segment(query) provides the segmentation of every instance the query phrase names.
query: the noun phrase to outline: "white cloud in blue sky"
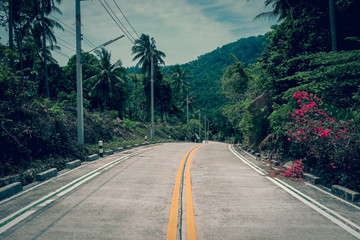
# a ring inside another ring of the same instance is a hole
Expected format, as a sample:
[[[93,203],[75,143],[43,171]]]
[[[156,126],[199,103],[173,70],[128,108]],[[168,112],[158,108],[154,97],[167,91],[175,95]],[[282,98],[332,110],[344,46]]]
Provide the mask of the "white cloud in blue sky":
[[[148,34],[156,40],[158,49],[166,53],[167,57],[165,59],[166,65],[181,64],[194,60],[199,56],[240,38],[265,34],[275,22],[253,20],[256,15],[269,9],[264,9],[264,0],[143,0],[115,0],[130,21],[137,32]],[[87,39],[97,46],[107,41],[123,34],[119,28],[107,13],[98,0],[91,1],[81,1],[82,25],[82,32]],[[127,38],[123,38],[105,47],[112,52],[113,62],[120,58],[126,67],[136,65],[132,60],[131,50],[132,44]],[[54,16],[69,26],[75,29],[75,1],[63,0],[59,7],[63,14],[62,16],[54,14]],[[56,36],[60,37],[58,43],[71,49],[62,47],[62,52],[71,57],[75,52],[71,50],[75,48],[75,36],[68,31],[64,32],[56,31]],[[133,36],[137,37],[121,14],[112,0],[106,0],[118,17],[128,29]],[[65,65],[67,61],[66,57],[52,53],[61,65]],[[93,48],[83,41],[83,50],[87,51]],[[5,29],[1,29],[2,42],[6,39]]]

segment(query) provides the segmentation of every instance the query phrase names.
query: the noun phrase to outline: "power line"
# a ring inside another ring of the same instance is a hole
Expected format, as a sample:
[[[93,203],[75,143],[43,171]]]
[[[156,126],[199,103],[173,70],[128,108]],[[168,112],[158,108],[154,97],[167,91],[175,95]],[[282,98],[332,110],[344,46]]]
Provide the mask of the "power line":
[[[76,50],[74,48],[72,49],[59,43],[56,44],[67,49],[71,51],[76,52]]]
[[[96,45],[94,44],[88,39],[83,36],[83,39],[86,44],[91,47],[96,47]]]
[[[116,0],[113,0],[115,4],[121,13],[128,23],[132,29],[138,37],[139,38],[140,38],[139,34],[138,34],[131,24],[127,18],[118,5],[115,1]]]
[[[69,29],[73,31],[75,35],[76,32],[75,29],[74,29],[59,19],[50,14],[50,16],[56,20],[57,21],[61,23]]]
[[[105,4],[107,5],[109,9],[121,25],[132,39],[134,42],[135,40],[135,39],[127,29],[121,21],[117,16],[115,13],[106,1],[107,0],[104,0]]]
[[[70,59],[71,57],[65,54],[60,51],[56,50],[52,50],[55,52],[60,55],[62,55],[62,56],[67,58]]]
[[[111,14],[104,4],[103,4],[101,0],[98,2],[100,2],[109,15],[118,26],[125,35],[134,46],[134,43],[132,39],[130,39],[130,38],[126,33],[121,27],[119,24]]]
[[[63,39],[57,36],[56,35],[56,39],[58,39],[64,42],[75,49],[75,46]]]
[[[71,30],[71,31],[64,29],[64,31],[65,31],[75,36],[76,36],[76,30],[65,23],[59,19],[53,16],[53,15],[49,15],[57,21],[61,23],[69,29]],[[86,44],[91,47],[96,47],[96,45],[92,43],[92,42],[83,35],[83,39]]]

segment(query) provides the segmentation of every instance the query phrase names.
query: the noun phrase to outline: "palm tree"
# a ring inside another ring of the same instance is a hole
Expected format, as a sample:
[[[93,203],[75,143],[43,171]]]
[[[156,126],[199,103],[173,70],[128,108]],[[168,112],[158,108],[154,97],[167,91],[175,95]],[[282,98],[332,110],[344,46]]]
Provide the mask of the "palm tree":
[[[13,13],[14,23],[14,29],[17,47],[19,52],[19,67],[22,72],[24,68],[32,68],[32,70],[37,72],[36,62],[38,62],[37,58],[42,61],[42,66],[46,67],[44,63],[54,62],[54,61],[49,50],[54,48],[54,44],[56,44],[56,39],[53,31],[54,27],[63,30],[62,26],[54,20],[50,19],[42,14],[42,3],[38,0],[11,0],[16,6]],[[54,6],[54,1],[51,1],[52,7],[44,10],[45,14],[48,14],[54,11],[61,14],[61,12],[58,8]],[[47,40],[50,45],[44,48],[44,40]],[[45,29],[45,38],[43,34]],[[26,54],[26,58],[22,56]],[[24,67],[24,61],[26,65]],[[36,73],[36,79],[38,76]],[[44,73],[45,76],[46,71]],[[46,77],[45,82],[46,84]]]
[[[255,17],[255,19],[270,18],[274,18],[279,17],[279,20],[282,20],[289,16],[293,19],[295,10],[297,8],[300,6],[316,4],[320,4],[320,6],[324,6],[326,0],[323,0],[324,3],[315,3],[311,0],[296,1],[284,0],[265,0],[265,7],[272,5],[273,6],[273,10],[269,12],[265,12],[261,13]],[[332,45],[332,51],[337,51],[336,30],[335,23],[334,4],[334,0],[329,0],[328,7],[329,5],[330,28],[331,37]]]
[[[273,10],[268,12],[265,12],[261,13],[255,17],[255,19],[274,18],[279,18],[279,20],[285,19],[287,16],[288,10],[290,10],[290,16],[292,16],[294,9],[299,6],[305,3],[300,3],[296,5],[292,6],[289,2],[289,0],[265,0],[265,7],[272,6],[273,8]],[[249,1],[251,0],[247,0]]]
[[[199,109],[199,107],[196,102],[194,97],[191,92],[188,92],[186,97],[182,102],[180,107],[184,109],[186,108],[187,118],[187,124],[189,124],[189,112],[194,112],[195,109]]]
[[[113,94],[117,92],[116,85],[118,83],[125,84],[125,80],[121,79],[121,75],[125,73],[125,69],[123,68],[120,59],[115,64],[111,64],[111,53],[104,48],[99,49],[101,50],[96,50],[95,52],[99,59],[94,65],[94,67],[97,71],[97,74],[85,80],[85,84],[91,84],[92,88],[90,93],[91,97],[95,97],[99,99],[103,106],[102,110],[105,111],[107,106],[107,101],[113,97]]]
[[[186,69],[182,69],[180,65],[176,64],[178,65],[175,65],[172,71],[172,82],[171,82],[174,87],[174,89],[178,96],[176,97],[178,97],[177,102],[178,100],[178,106],[180,103],[182,94],[187,94],[188,92],[188,88],[190,85],[188,81],[187,81],[192,77],[188,76],[188,73]]]
[[[49,91],[50,93],[49,86],[48,78],[47,65],[46,44],[46,36],[45,17],[45,12],[47,15],[51,12],[55,10],[60,11],[59,9],[55,7],[55,3],[54,0],[42,0],[42,13],[41,17],[42,27],[42,32],[43,48],[44,68],[45,79],[46,85],[46,95],[48,99],[49,97]],[[56,0],[56,1],[59,5],[61,2],[61,0]]]
[[[166,57],[165,53],[156,49],[156,43],[153,37],[150,41],[149,35],[142,34],[139,39],[135,40],[135,44],[132,48],[132,54],[135,54],[133,61],[139,60],[135,67],[141,66],[143,73],[148,72],[151,76],[151,83],[150,81],[151,87],[151,118],[150,135],[152,141],[154,137],[154,88],[153,71],[154,67],[156,68],[160,64],[165,64],[162,58]]]
[[[149,35],[143,34],[142,34],[139,39],[135,40],[135,44],[132,48],[132,52],[133,56],[135,53],[135,58],[134,56],[133,61],[139,60],[135,67],[141,67],[143,73],[147,72],[150,73],[151,71],[151,56],[153,56],[153,62],[155,66],[159,64],[164,64],[166,63],[162,60],[167,56],[161,51],[156,49],[156,43],[153,37],[150,39]]]

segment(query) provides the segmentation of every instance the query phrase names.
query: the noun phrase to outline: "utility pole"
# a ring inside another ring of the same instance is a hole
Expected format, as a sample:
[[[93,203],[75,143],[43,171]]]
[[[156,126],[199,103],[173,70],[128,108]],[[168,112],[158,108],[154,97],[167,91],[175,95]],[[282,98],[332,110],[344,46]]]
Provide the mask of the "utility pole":
[[[337,47],[336,32],[335,20],[334,5],[334,0],[329,0],[329,7],[330,23],[331,31],[332,47],[332,51],[335,52],[337,51]]]
[[[43,47],[43,51],[44,69],[44,74],[46,86],[46,97],[49,98],[49,83],[48,79],[47,62],[46,45],[46,41],[45,24],[45,0],[42,0],[42,14],[41,19],[42,17],[42,23]]]
[[[199,141],[201,141],[201,112],[199,109]]]
[[[151,140],[154,140],[154,87],[153,70],[153,54],[152,49],[150,53],[151,61],[151,119],[150,134]]]
[[[210,125],[208,120],[207,129],[207,144],[209,141],[209,127]]]
[[[76,14],[76,72],[77,94],[77,120],[78,140],[78,144],[82,146],[84,145],[84,130],[83,109],[83,91],[82,81],[81,50],[81,37],[82,39],[81,30],[81,17],[80,12],[81,14],[80,5],[80,0],[75,0]]]
[[[206,113],[204,116],[204,138],[206,144]]]
[[[187,124],[189,124],[189,98],[187,93]]]

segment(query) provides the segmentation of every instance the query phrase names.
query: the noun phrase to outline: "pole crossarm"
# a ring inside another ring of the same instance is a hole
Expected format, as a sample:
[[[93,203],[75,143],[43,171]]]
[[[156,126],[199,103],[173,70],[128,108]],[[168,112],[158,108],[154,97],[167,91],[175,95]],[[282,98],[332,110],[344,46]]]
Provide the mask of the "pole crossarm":
[[[97,48],[104,47],[124,37],[126,35],[122,35],[114,39],[108,41],[94,48],[87,52],[89,52],[89,53],[97,49]]]

